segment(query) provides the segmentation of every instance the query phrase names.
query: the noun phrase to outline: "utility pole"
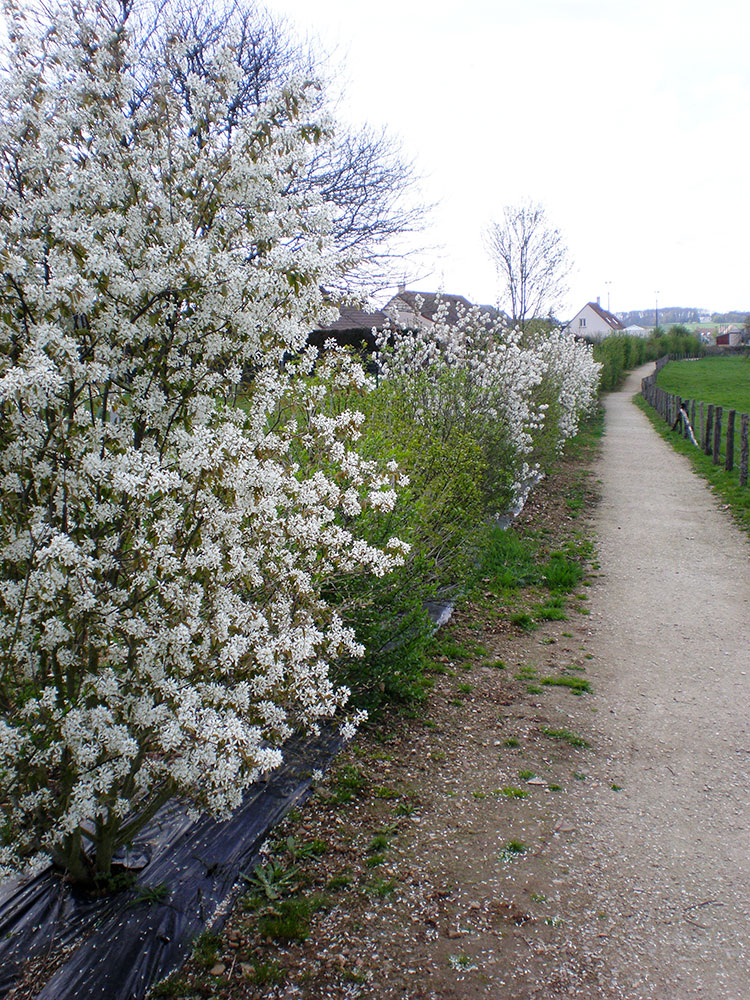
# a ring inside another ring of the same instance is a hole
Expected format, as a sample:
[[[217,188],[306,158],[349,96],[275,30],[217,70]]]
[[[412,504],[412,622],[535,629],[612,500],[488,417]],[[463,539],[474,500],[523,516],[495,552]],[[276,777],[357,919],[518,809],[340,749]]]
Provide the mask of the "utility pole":
[[[610,303],[610,292],[612,281],[608,280],[604,282],[607,289],[607,310],[608,314],[611,310]]]
[[[659,327],[659,319],[658,300],[659,290],[655,290],[655,327]]]

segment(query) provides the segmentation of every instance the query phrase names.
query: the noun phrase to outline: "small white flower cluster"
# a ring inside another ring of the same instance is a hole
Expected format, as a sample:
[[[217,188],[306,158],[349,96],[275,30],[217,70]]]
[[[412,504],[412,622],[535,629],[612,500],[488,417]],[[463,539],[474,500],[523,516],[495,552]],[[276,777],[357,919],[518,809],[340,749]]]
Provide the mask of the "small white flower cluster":
[[[549,405],[539,399],[545,394],[554,397],[558,421],[553,431],[560,443],[576,432],[579,418],[596,398],[600,366],[592,359],[591,347],[558,330],[529,339],[477,306],[464,311],[459,307],[456,322],[449,322],[447,302],[439,302],[432,322],[421,323],[418,329],[403,329],[394,322],[379,333],[377,359],[383,379],[399,380],[414,401],[414,417],[427,425],[446,418],[455,424],[470,423],[478,436],[493,441],[496,455],[500,437],[505,441],[503,453],[512,473],[511,494],[516,501],[527,492],[535,471],[528,463],[537,436],[546,429]]]
[[[134,52],[120,4],[100,2],[60,11],[40,38],[19,13],[12,26],[11,66],[0,82],[2,212],[0,216],[0,651],[0,872],[51,857],[78,878],[132,834],[169,796],[179,795],[219,816],[232,811],[248,784],[279,764],[282,744],[297,726],[313,727],[347,702],[348,692],[331,684],[329,662],[363,652],[353,632],[320,596],[331,579],[345,573],[384,574],[404,561],[407,547],[395,537],[379,548],[358,535],[357,517],[367,508],[387,512],[394,504],[395,471],[356,454],[362,416],[354,410],[331,412],[330,391],[366,392],[371,381],[352,359],[331,350],[318,368],[304,346],[309,328],[331,319],[320,290],[347,265],[332,249],[327,209],[310,189],[296,183],[315,144],[327,141],[328,123],[316,119],[306,84],[290,86],[226,133],[219,125],[239,85],[228,50],[205,79],[184,75],[189,100],[172,85],[169,67],[184,57],[178,38],[167,39],[153,69],[153,86],[135,102]],[[350,737],[357,716],[343,727]]]

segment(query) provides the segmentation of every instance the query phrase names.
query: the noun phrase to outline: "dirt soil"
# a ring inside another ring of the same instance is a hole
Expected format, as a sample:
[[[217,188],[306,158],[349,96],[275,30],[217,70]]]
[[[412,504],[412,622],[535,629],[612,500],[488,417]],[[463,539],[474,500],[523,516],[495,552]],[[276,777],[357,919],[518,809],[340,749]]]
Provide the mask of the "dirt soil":
[[[423,712],[359,737],[301,812],[288,820],[269,857],[265,884],[235,909],[220,938],[206,937],[190,964],[157,992],[185,998],[361,998],[431,1000],[596,998],[638,1000],[746,1000],[750,995],[750,645],[750,547],[684,459],[670,450],[631,401],[642,371],[608,399],[603,451],[592,469],[572,462],[538,492],[522,519],[549,540],[594,538],[587,578],[568,600],[566,620],[546,622],[529,634],[509,622],[514,609],[483,599],[461,611],[449,632],[458,652],[438,663],[435,688]],[[542,682],[554,679],[589,681],[589,693]]]

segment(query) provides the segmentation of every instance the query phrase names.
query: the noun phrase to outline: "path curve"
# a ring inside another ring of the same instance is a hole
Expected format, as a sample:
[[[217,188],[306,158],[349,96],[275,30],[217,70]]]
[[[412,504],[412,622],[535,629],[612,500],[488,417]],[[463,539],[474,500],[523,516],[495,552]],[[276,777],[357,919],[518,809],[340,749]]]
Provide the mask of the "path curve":
[[[607,934],[597,936],[593,922],[579,928],[588,948],[599,953],[610,969],[613,994],[639,1000],[747,1000],[750,992],[750,543],[685,459],[661,439],[631,399],[652,366],[632,374],[621,391],[609,395],[603,453],[597,468],[603,496],[595,523],[603,578],[592,594],[592,650],[598,664],[595,730],[608,750],[607,766],[622,788],[615,810],[602,799],[584,804],[575,824],[584,834],[574,852],[593,902],[608,914]]]

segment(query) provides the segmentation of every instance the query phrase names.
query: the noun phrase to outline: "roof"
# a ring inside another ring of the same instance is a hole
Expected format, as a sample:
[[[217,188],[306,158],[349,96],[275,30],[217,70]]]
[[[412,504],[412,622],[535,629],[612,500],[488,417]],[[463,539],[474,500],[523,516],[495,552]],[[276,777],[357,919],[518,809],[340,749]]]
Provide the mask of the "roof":
[[[625,329],[624,325],[616,316],[604,309],[598,303],[590,302],[586,304],[606,323],[614,330],[619,330],[621,331]]]
[[[385,313],[379,310],[373,311],[362,310],[350,305],[339,305],[339,311],[340,315],[333,323],[317,328],[323,331],[359,331],[368,332],[375,328],[382,328],[387,322],[387,317]]]
[[[472,303],[462,295],[446,293],[435,293],[415,291],[404,291],[399,293],[391,299],[385,308],[389,306],[397,307],[399,301],[409,307],[415,314],[420,315],[424,318],[433,321],[439,304],[448,305],[446,318],[449,323],[454,323],[458,320],[459,306],[464,310],[472,309]],[[421,308],[417,309],[417,298],[422,300]]]

